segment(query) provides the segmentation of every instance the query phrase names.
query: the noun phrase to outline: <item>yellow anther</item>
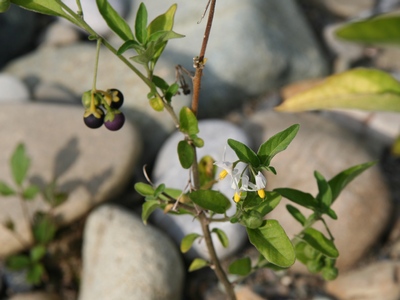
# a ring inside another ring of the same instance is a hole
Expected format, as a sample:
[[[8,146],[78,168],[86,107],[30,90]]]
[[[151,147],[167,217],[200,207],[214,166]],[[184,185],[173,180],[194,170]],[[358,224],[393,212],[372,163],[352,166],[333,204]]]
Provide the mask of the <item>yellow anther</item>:
[[[265,197],[265,191],[262,189],[258,190],[257,192],[260,198],[264,199]]]
[[[220,172],[219,177],[220,180],[224,179],[228,174],[229,173],[225,170],[224,170]]]
[[[234,195],[234,200],[236,203],[240,201],[241,199],[241,194],[236,192]]]

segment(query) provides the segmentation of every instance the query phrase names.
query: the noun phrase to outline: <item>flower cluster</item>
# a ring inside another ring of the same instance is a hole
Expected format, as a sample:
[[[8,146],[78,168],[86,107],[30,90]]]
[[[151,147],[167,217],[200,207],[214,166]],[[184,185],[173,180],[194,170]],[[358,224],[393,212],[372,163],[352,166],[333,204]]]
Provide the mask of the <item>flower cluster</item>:
[[[83,119],[86,126],[93,129],[101,127],[104,124],[107,129],[114,131],[121,129],[125,121],[125,117],[123,113],[118,109],[122,106],[124,99],[123,94],[119,90],[115,89],[109,89],[105,91],[98,90],[94,91],[96,92],[90,91],[85,92],[82,96],[82,105],[86,108]]]
[[[254,171],[250,166],[249,170],[253,173],[255,182],[251,182],[248,175],[244,174],[244,172],[240,173],[238,169],[235,168],[237,162],[230,162],[225,160],[225,152],[224,150],[223,160],[215,162],[214,164],[219,167],[223,169],[219,175],[220,181],[229,175],[231,179],[231,186],[235,191],[233,199],[236,203],[240,201],[242,196],[242,192],[257,192],[258,196],[263,199],[265,196],[266,179],[264,175],[259,171],[256,175]]]

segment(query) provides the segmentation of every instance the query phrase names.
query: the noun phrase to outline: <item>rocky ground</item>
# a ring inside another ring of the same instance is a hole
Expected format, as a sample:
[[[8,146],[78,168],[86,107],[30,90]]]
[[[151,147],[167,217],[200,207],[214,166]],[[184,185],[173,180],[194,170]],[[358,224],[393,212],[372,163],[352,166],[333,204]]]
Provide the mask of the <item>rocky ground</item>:
[[[180,189],[186,180],[176,156],[176,142],[179,138],[166,114],[153,112],[147,102],[147,88],[129,70],[106,50],[101,52],[97,84],[100,89],[118,88],[126,95],[123,110],[128,121],[120,132],[84,128],[80,97],[92,84],[95,47],[82,33],[61,21],[12,8],[5,14],[0,14],[0,43],[11,47],[0,47],[0,180],[12,183],[8,159],[18,143],[23,142],[32,160],[29,181],[41,185],[56,179],[59,190],[69,194],[68,200],[54,211],[61,227],[56,240],[49,248],[48,273],[43,285],[31,286],[24,279],[25,274],[11,271],[0,263],[0,299],[26,300],[45,299],[87,300],[98,299],[161,299],[208,300],[225,299],[212,270],[205,269],[191,273],[186,271],[194,255],[204,256],[202,244],[195,244],[194,251],[183,257],[176,246],[186,233],[199,231],[199,226],[190,218],[173,218],[157,212],[145,227],[140,220],[142,198],[134,192],[133,183],[145,180],[141,168],[145,164],[153,181]],[[388,150],[400,127],[400,117],[393,113],[371,113],[340,111],[287,114],[274,112],[272,108],[281,100],[279,95],[289,84],[324,76],[356,66],[375,67],[399,76],[398,49],[377,49],[339,42],[332,34],[332,28],[351,19],[399,8],[399,1],[278,1],[260,1],[220,0],[207,55],[209,59],[204,76],[200,112],[200,131],[206,145],[198,155],[211,154],[215,159],[221,158],[227,137],[243,141],[255,148],[272,135],[297,122],[302,128],[289,148],[272,161],[279,175],[267,177],[268,189],[286,186],[316,193],[313,171],[318,169],[327,179],[351,165],[374,160],[380,162],[348,186],[334,206],[340,220],[329,224],[341,255],[338,261],[340,276],[330,283],[305,272],[297,263],[287,272],[258,271],[237,286],[238,299],[299,300],[361,300],[400,299],[400,217],[400,158],[393,156]],[[153,16],[162,12],[172,3],[178,2],[175,31],[185,34],[187,38],[170,42],[159,64],[158,73],[174,81],[174,66],[179,63],[189,69],[199,48],[203,26],[196,23],[203,11],[203,4],[193,1],[165,1],[165,9],[157,0],[144,2]],[[219,225],[229,235],[230,247],[217,249],[225,267],[234,259],[247,256],[256,261],[258,255],[247,240],[243,227],[232,224]],[[0,219],[2,223],[11,217],[21,238],[29,242],[29,230],[17,197],[0,198]],[[0,226],[0,256],[2,262],[11,253],[26,251],[9,231]],[[280,222],[290,236],[299,229],[282,206],[269,215]],[[87,1],[84,10],[95,28],[117,45],[121,42],[109,33]],[[110,1],[130,22],[139,3],[121,0]],[[29,212],[48,208],[43,201],[29,202]],[[189,103],[191,97],[181,95],[174,104],[177,109]],[[222,182],[217,187],[231,198],[230,187]],[[228,159],[234,153],[227,151]]]

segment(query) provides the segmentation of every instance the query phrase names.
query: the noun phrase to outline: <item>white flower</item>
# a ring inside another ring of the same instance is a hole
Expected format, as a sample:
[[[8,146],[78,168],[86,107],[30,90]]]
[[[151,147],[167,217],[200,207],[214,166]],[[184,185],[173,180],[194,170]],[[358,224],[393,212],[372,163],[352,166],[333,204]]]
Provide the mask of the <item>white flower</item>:
[[[219,175],[219,179],[221,180],[225,178],[228,174],[233,178],[238,172],[238,170],[236,169],[234,169],[234,165],[233,162],[225,161],[225,159],[226,147],[225,147],[223,155],[223,159],[224,160],[215,162],[214,164],[223,169],[220,173]]]
[[[240,200],[242,191],[246,191],[257,192],[260,198],[265,198],[265,193],[264,189],[266,185],[266,179],[262,173],[260,172],[259,171],[255,178],[255,184],[249,181],[249,177],[247,175],[243,175],[241,178],[239,174],[233,177],[233,181],[231,187],[235,190],[234,201],[237,202]],[[240,183],[240,188],[239,186]]]
[[[255,178],[255,183],[256,181],[255,188],[260,198],[265,198],[265,193],[264,189],[266,186],[266,179],[263,174],[259,171]]]

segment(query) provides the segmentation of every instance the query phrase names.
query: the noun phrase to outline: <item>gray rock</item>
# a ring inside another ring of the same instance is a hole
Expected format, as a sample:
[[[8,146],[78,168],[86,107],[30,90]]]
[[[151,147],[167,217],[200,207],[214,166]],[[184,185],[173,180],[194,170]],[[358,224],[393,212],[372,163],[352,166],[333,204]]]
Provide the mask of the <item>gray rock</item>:
[[[26,86],[21,80],[16,77],[6,73],[0,73],[0,102],[24,102],[28,101],[30,97],[28,88]]]
[[[296,1],[230,0],[222,0],[217,3],[214,21],[206,55],[208,59],[204,70],[199,113],[201,117],[214,117],[224,115],[232,109],[240,106],[246,98],[257,96],[287,83],[301,79],[320,76],[326,73],[326,63],[310,30],[295,2]],[[162,6],[159,1],[153,0],[145,3],[149,13],[149,20],[166,11],[170,5],[177,2],[178,8],[176,14],[174,30],[187,37],[170,41],[167,47],[164,59],[169,60],[173,65],[180,64],[189,70],[193,70],[193,57],[199,55],[202,39],[207,19],[198,24],[204,11],[206,3],[193,1],[177,0],[164,1]],[[135,2],[133,12],[128,23],[132,24],[139,2]]]
[[[176,248],[170,240],[157,230],[149,226],[145,226],[137,216],[123,209],[110,205],[105,205],[92,212],[87,221],[84,234],[82,283],[79,300],[103,299],[112,300],[139,299],[156,300],[162,299],[169,300],[181,299],[184,276],[183,264],[180,256]]]
[[[221,161],[223,156],[224,149],[226,146],[226,160],[233,161],[237,159],[236,155],[227,145],[227,139],[231,138],[250,145],[250,141],[242,130],[229,122],[217,120],[204,120],[199,122],[199,137],[204,138],[205,144],[203,148],[199,148],[197,153],[199,161],[204,155],[211,155],[217,161]],[[153,172],[153,181],[157,184],[165,183],[167,187],[184,189],[187,184],[189,172],[181,167],[178,157],[176,149],[178,143],[184,136],[180,133],[175,133],[169,137],[162,147],[157,157]],[[179,245],[182,238],[190,233],[202,233],[200,223],[193,219],[193,217],[188,215],[168,215],[158,210],[154,213],[153,220],[156,225],[166,231],[174,240]],[[213,238],[217,253],[220,258],[225,258],[234,253],[241,247],[246,239],[246,235],[245,228],[238,224],[232,224],[229,222],[223,222],[219,223],[210,223],[211,228],[216,227],[222,229],[227,235],[229,239],[229,248],[224,248],[215,235]],[[209,257],[204,241],[194,244],[187,256],[191,258],[198,256],[205,258]],[[230,180],[227,178],[214,186],[214,189],[219,190],[230,199],[234,196]],[[227,211],[227,215],[233,215],[237,208],[232,200],[232,207]]]
[[[329,9],[336,14],[337,14],[344,17],[353,17],[361,14],[371,10],[376,2],[373,0],[360,0],[356,1],[336,0],[323,0],[322,3]]]
[[[78,41],[80,37],[79,33],[76,29],[65,22],[58,21],[50,24],[47,28],[43,36],[42,37],[41,46],[64,46]]]
[[[18,294],[8,299],[10,300],[59,300],[62,298],[57,295],[58,294],[42,292],[38,291],[39,292],[35,292]]]
[[[400,263],[397,261],[381,261],[350,272],[339,276],[336,280],[327,282],[326,287],[327,292],[328,292],[342,300],[379,300],[383,299],[388,300],[398,300],[400,297],[400,286],[398,282],[398,279],[400,275]]]
[[[27,104],[21,105],[2,104],[0,114],[0,138],[2,142],[0,157],[0,179],[12,186],[13,182],[9,166],[9,160],[18,143],[24,143],[31,160],[31,166],[28,176],[29,180],[41,185],[56,179],[58,190],[69,193],[69,199],[53,211],[60,224],[67,224],[81,217],[94,206],[117,195],[125,188],[134,170],[141,151],[141,144],[136,130],[128,121],[119,132],[111,132],[103,128],[93,130],[85,127],[82,119],[83,109],[75,106],[59,105]],[[16,230],[23,239],[29,244],[32,239],[17,196],[11,196],[0,200],[0,222],[4,223],[9,217],[14,221]],[[14,236],[0,225],[0,258],[24,248]],[[47,210],[48,206],[39,198],[27,203],[30,214],[39,209]]]
[[[34,32],[37,27],[37,19],[35,13],[20,8],[15,5],[11,5],[8,11],[0,14],[0,22],[2,30],[0,32],[0,43],[3,47],[0,47],[0,69],[10,60],[30,50],[31,45],[35,39],[35,35]]]
[[[252,116],[248,121],[249,134],[258,133],[258,142],[262,143],[274,134],[296,123],[300,124],[300,130],[293,142],[289,145],[288,149],[277,155],[271,162],[278,172],[276,176],[270,173],[267,174],[267,188],[272,189],[280,187],[288,187],[298,189],[316,195],[317,187],[313,174],[316,169],[328,180],[338,173],[354,165],[378,159],[368,150],[380,141],[368,139],[366,134],[356,134],[345,128],[339,126],[331,121],[310,113],[294,114],[281,114],[270,111],[260,111]],[[340,253],[337,263],[340,270],[349,269],[355,265],[378,239],[388,223],[390,218],[392,205],[387,187],[377,167],[372,167],[357,178],[346,187],[332,207],[338,215],[338,220],[334,221],[327,216],[326,220],[335,239],[335,243]],[[300,231],[300,225],[290,216],[285,207],[286,201],[284,201],[267,217],[279,221],[291,238]],[[302,270],[301,266],[295,265],[294,270]],[[303,210],[306,216],[310,215],[310,210]]]

